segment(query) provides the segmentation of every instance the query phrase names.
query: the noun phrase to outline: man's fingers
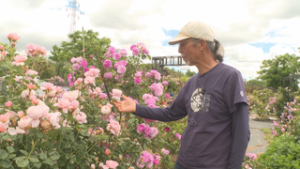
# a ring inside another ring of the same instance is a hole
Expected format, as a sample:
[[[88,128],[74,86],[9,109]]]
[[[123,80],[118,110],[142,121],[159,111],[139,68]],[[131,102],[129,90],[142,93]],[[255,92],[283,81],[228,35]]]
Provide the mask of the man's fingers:
[[[129,98],[124,95],[122,95],[122,98],[127,101]]]
[[[129,101],[133,99],[126,97],[128,96],[122,95],[122,97],[125,101]]]

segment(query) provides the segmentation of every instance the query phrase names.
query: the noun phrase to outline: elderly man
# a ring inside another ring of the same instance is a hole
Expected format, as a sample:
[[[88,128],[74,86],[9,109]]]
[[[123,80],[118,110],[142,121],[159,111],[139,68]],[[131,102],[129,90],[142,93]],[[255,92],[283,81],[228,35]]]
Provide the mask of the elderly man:
[[[223,59],[223,47],[215,38],[213,32],[209,26],[201,22],[190,22],[183,27],[177,36],[169,42],[170,45],[179,44],[178,50],[186,64],[198,67],[198,73],[191,78],[181,90],[170,107],[164,108],[149,108],[140,105],[123,95],[124,101],[117,101],[113,103],[120,112],[131,112],[138,116],[149,119],[164,121],[174,121],[182,118],[188,115],[188,124],[181,137],[181,146],[179,151],[175,169],[240,169],[250,137],[247,99],[242,76],[240,72],[234,68],[222,63]]]

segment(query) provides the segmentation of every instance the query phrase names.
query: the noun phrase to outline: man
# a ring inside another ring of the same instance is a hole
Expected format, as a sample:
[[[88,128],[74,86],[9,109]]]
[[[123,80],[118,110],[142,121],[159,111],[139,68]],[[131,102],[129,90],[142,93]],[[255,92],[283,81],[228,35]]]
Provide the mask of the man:
[[[168,43],[172,45],[179,44],[178,50],[186,64],[198,67],[198,73],[191,78],[181,90],[171,106],[166,108],[150,108],[141,106],[125,96],[123,96],[124,101],[118,101],[114,102],[115,107],[121,112],[132,112],[136,115],[144,118],[165,121],[172,121],[180,119],[188,115],[188,124],[181,138],[181,146],[179,151],[175,169],[240,169],[245,153],[250,136],[249,127],[249,121],[247,100],[243,80],[240,72],[234,68],[222,63],[223,59],[223,48],[218,41],[214,39],[214,34],[209,26],[201,22],[190,22],[183,27],[177,36]]]

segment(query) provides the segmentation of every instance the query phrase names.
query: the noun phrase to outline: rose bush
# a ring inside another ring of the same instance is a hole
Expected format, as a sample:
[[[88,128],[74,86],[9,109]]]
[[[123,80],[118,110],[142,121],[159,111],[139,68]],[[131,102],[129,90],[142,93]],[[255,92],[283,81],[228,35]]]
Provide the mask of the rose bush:
[[[0,101],[0,167],[5,168],[99,168],[168,168],[172,165],[169,153],[176,153],[179,149],[182,130],[186,124],[186,119],[179,124],[175,122],[169,123],[163,123],[138,117],[129,113],[120,113],[109,103],[114,99],[119,99],[122,94],[132,97],[139,104],[151,107],[165,107],[165,101],[171,96],[164,92],[167,88],[167,82],[161,83],[161,75],[158,71],[142,72],[138,69],[143,59],[150,58],[149,51],[143,43],[139,43],[130,47],[133,56],[129,56],[126,50],[109,47],[105,55],[96,55],[87,61],[83,51],[83,57],[79,56],[71,59],[73,71],[68,77],[69,88],[65,89],[52,83],[39,83],[39,72],[35,71],[36,65],[45,60],[45,48],[33,44],[27,45],[26,55],[16,54],[16,44],[20,37],[16,34],[9,34],[9,45],[5,47],[0,46],[0,74],[5,77],[2,85]]]

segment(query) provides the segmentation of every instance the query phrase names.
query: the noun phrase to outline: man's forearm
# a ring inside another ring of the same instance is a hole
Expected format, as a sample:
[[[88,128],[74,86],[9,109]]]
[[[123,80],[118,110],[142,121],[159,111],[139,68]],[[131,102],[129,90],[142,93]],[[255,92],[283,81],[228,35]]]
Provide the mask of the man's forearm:
[[[241,103],[237,105],[237,110],[233,113],[232,118],[232,129],[233,143],[232,145],[230,157],[228,169],[240,169],[242,165],[243,159],[244,158],[248,143],[250,138],[249,119],[248,111],[248,107],[245,103]]]
[[[171,107],[163,108],[151,108],[143,106],[137,104],[136,107],[136,111],[134,114],[141,117],[154,120],[165,121],[173,121],[178,120],[186,116],[187,115],[186,111],[182,108],[175,104],[171,104],[173,105]]]

